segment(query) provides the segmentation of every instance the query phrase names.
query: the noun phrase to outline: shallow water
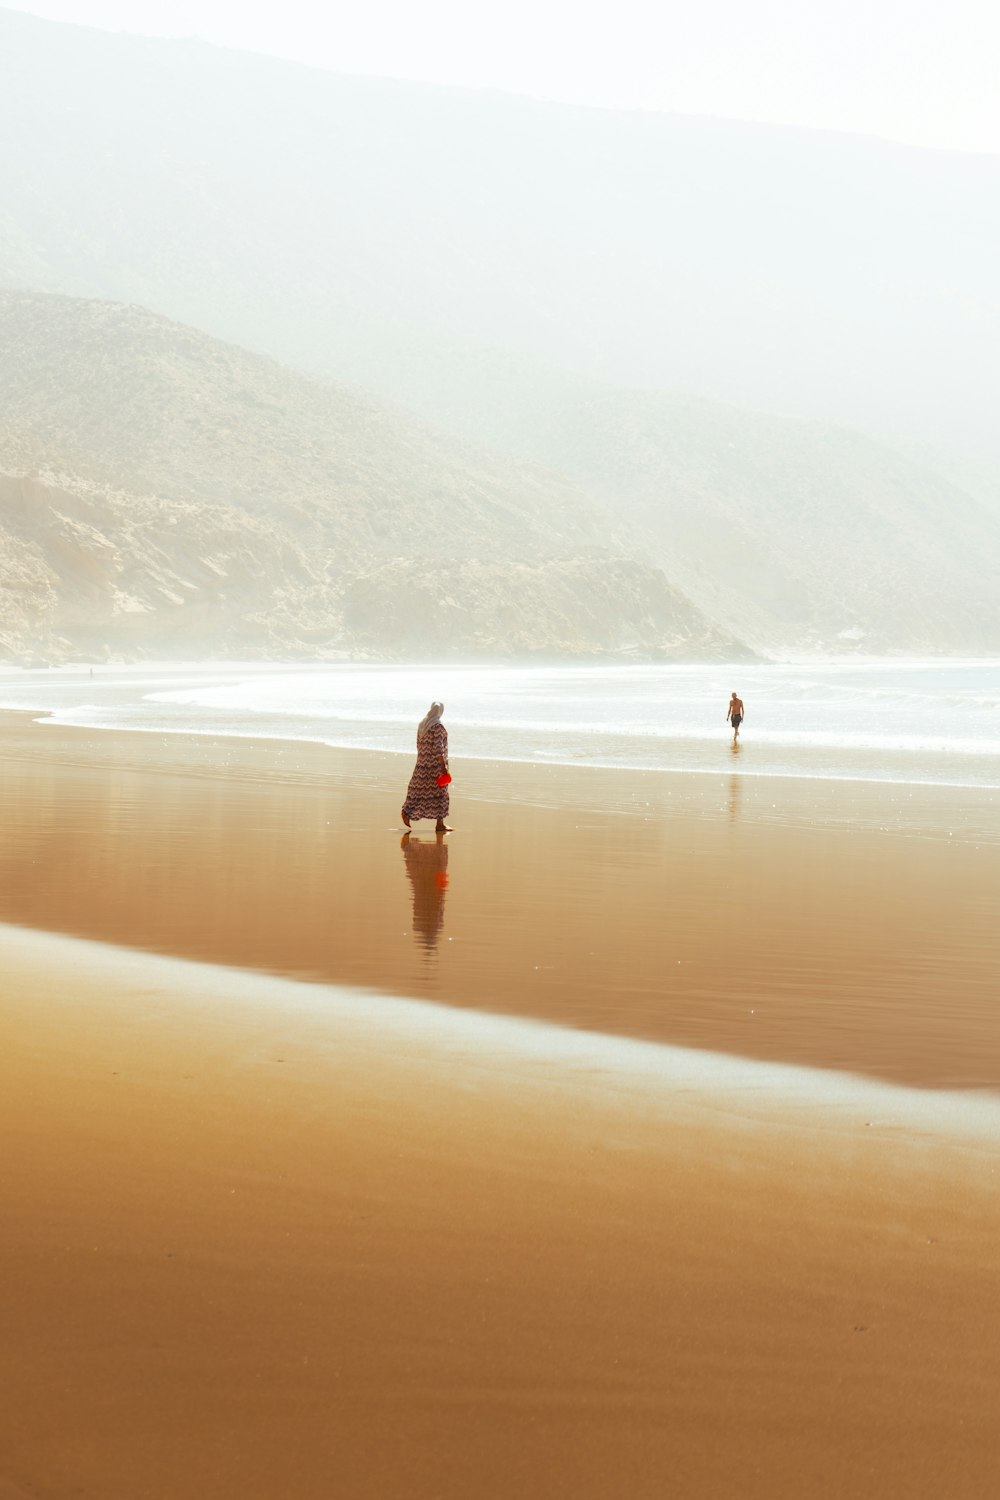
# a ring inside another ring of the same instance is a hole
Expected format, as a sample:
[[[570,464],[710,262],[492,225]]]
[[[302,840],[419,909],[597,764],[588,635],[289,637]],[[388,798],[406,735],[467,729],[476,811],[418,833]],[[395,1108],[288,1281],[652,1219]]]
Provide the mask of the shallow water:
[[[612,767],[1000,789],[1000,661],[870,660],[746,666],[511,667],[438,665],[305,667],[217,664],[83,668],[0,672],[0,706],[51,711],[61,723],[93,727],[308,740],[341,747],[410,751],[416,723],[433,697],[445,700],[453,756]],[[724,714],[734,688],[746,702],[747,716],[735,758]]]

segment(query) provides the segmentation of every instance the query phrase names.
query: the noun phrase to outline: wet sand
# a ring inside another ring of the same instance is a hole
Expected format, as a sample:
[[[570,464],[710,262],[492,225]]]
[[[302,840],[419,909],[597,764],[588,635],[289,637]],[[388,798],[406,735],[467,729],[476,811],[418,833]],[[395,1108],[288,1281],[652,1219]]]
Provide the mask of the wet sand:
[[[991,795],[937,789],[612,772],[457,761],[452,836],[439,842],[427,823],[404,841],[396,813],[410,767],[406,757],[349,755],[312,746],[67,730],[11,715],[0,729],[0,920],[174,955],[551,1020],[569,1026],[772,1060],[853,1071],[918,1086],[1000,1089],[1000,943],[995,904],[1000,882],[1000,802]]]
[[[102,1500],[277,1500],[328,1495],[396,1500],[606,1497],[986,1497],[1000,1484],[995,1404],[1000,1373],[997,1103],[770,1068],[395,1000],[188,964],[7,928],[0,932],[5,982],[0,1102],[5,1152],[0,1278],[3,1498],[99,1495]]]
[[[776,785],[455,763],[454,836],[400,838],[394,817],[408,763],[391,757],[345,757],[317,748],[82,733],[9,718],[0,733],[0,922],[4,987],[0,1055],[4,1234],[0,1242],[0,1500],[138,1500],[368,1500],[653,1497],[985,1497],[1000,1487],[995,1411],[1000,1367],[1000,1064],[996,1044],[996,810],[988,798]]]

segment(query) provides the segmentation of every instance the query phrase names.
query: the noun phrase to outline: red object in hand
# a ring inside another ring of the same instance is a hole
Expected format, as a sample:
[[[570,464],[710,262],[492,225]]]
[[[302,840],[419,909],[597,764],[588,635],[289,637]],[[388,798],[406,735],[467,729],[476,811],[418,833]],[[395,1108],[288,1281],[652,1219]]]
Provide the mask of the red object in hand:
[[[437,779],[437,786],[442,787],[446,786],[451,783],[452,779],[451,775],[447,772],[442,772]]]

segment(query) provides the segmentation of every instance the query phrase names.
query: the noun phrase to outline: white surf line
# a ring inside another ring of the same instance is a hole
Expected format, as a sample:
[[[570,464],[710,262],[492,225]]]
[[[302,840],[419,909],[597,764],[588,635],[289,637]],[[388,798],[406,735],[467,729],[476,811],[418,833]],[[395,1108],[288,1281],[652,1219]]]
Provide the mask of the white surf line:
[[[729,739],[719,738],[697,742],[722,758],[710,765],[681,765],[643,764],[577,756],[561,759],[546,752],[535,756],[501,755],[462,749],[461,759],[479,764],[523,765],[540,769],[609,771],[627,775],[637,774],[670,777],[728,777],[734,774],[747,781],[787,781],[964,791],[975,795],[1000,791],[1000,781],[961,781],[893,774],[852,774],[841,771],[776,769],[743,763],[737,768],[727,761]],[[78,710],[24,708],[0,705],[0,712],[32,714],[34,722],[43,726],[84,730],[99,734],[133,734],[141,736],[215,739],[278,745],[311,745],[347,753],[388,756],[412,761],[413,751],[362,740],[337,740],[319,735],[287,734],[273,727],[238,729],[227,727],[200,728],[190,725],[99,723],[69,716]]]
[[[258,1018],[297,1014],[328,1024],[332,1055],[356,1050],[445,1072],[464,1088],[502,1078],[529,1088],[580,1094],[635,1096],[636,1109],[647,1110],[654,1101],[667,1112],[683,1109],[734,1122],[855,1135],[863,1128],[879,1135],[904,1133],[908,1142],[931,1139],[971,1147],[995,1160],[989,1169],[1000,1179],[1000,1095],[986,1091],[924,1090],[858,1075],[577,1030],[546,1021],[502,1015],[354,987],[318,984],[125,948],[0,923],[0,954],[50,973],[55,959],[60,985],[77,978],[94,983],[111,981],[135,989],[143,1001],[171,999],[206,1002],[230,1013],[251,1007]]]

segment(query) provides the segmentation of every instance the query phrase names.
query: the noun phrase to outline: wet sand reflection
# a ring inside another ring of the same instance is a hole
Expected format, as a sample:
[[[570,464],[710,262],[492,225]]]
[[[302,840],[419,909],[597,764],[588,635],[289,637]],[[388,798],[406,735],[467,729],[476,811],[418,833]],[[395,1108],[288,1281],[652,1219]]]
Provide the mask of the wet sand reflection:
[[[547,1019],[582,1028],[939,1086],[1000,1088],[1000,1056],[995,1044],[1000,943],[994,912],[1000,853],[991,804],[939,792],[887,794],[886,789],[725,776],[678,778],[494,764],[465,768],[460,883],[449,887],[449,840],[411,836],[401,852],[393,829],[399,763],[299,747],[84,733],[23,726],[0,744],[0,920],[200,960],[436,999],[447,1004]],[[885,836],[874,821],[926,818],[937,818],[938,836]],[[940,836],[945,820],[968,830],[981,825],[989,840]],[[837,823],[812,823],[819,800]]]
[[[425,841],[407,834],[400,841],[406,873],[412,892],[412,928],[414,939],[428,957],[436,951],[444,923],[445,900],[449,879],[448,870],[449,848],[444,834],[437,834],[433,842]]]

